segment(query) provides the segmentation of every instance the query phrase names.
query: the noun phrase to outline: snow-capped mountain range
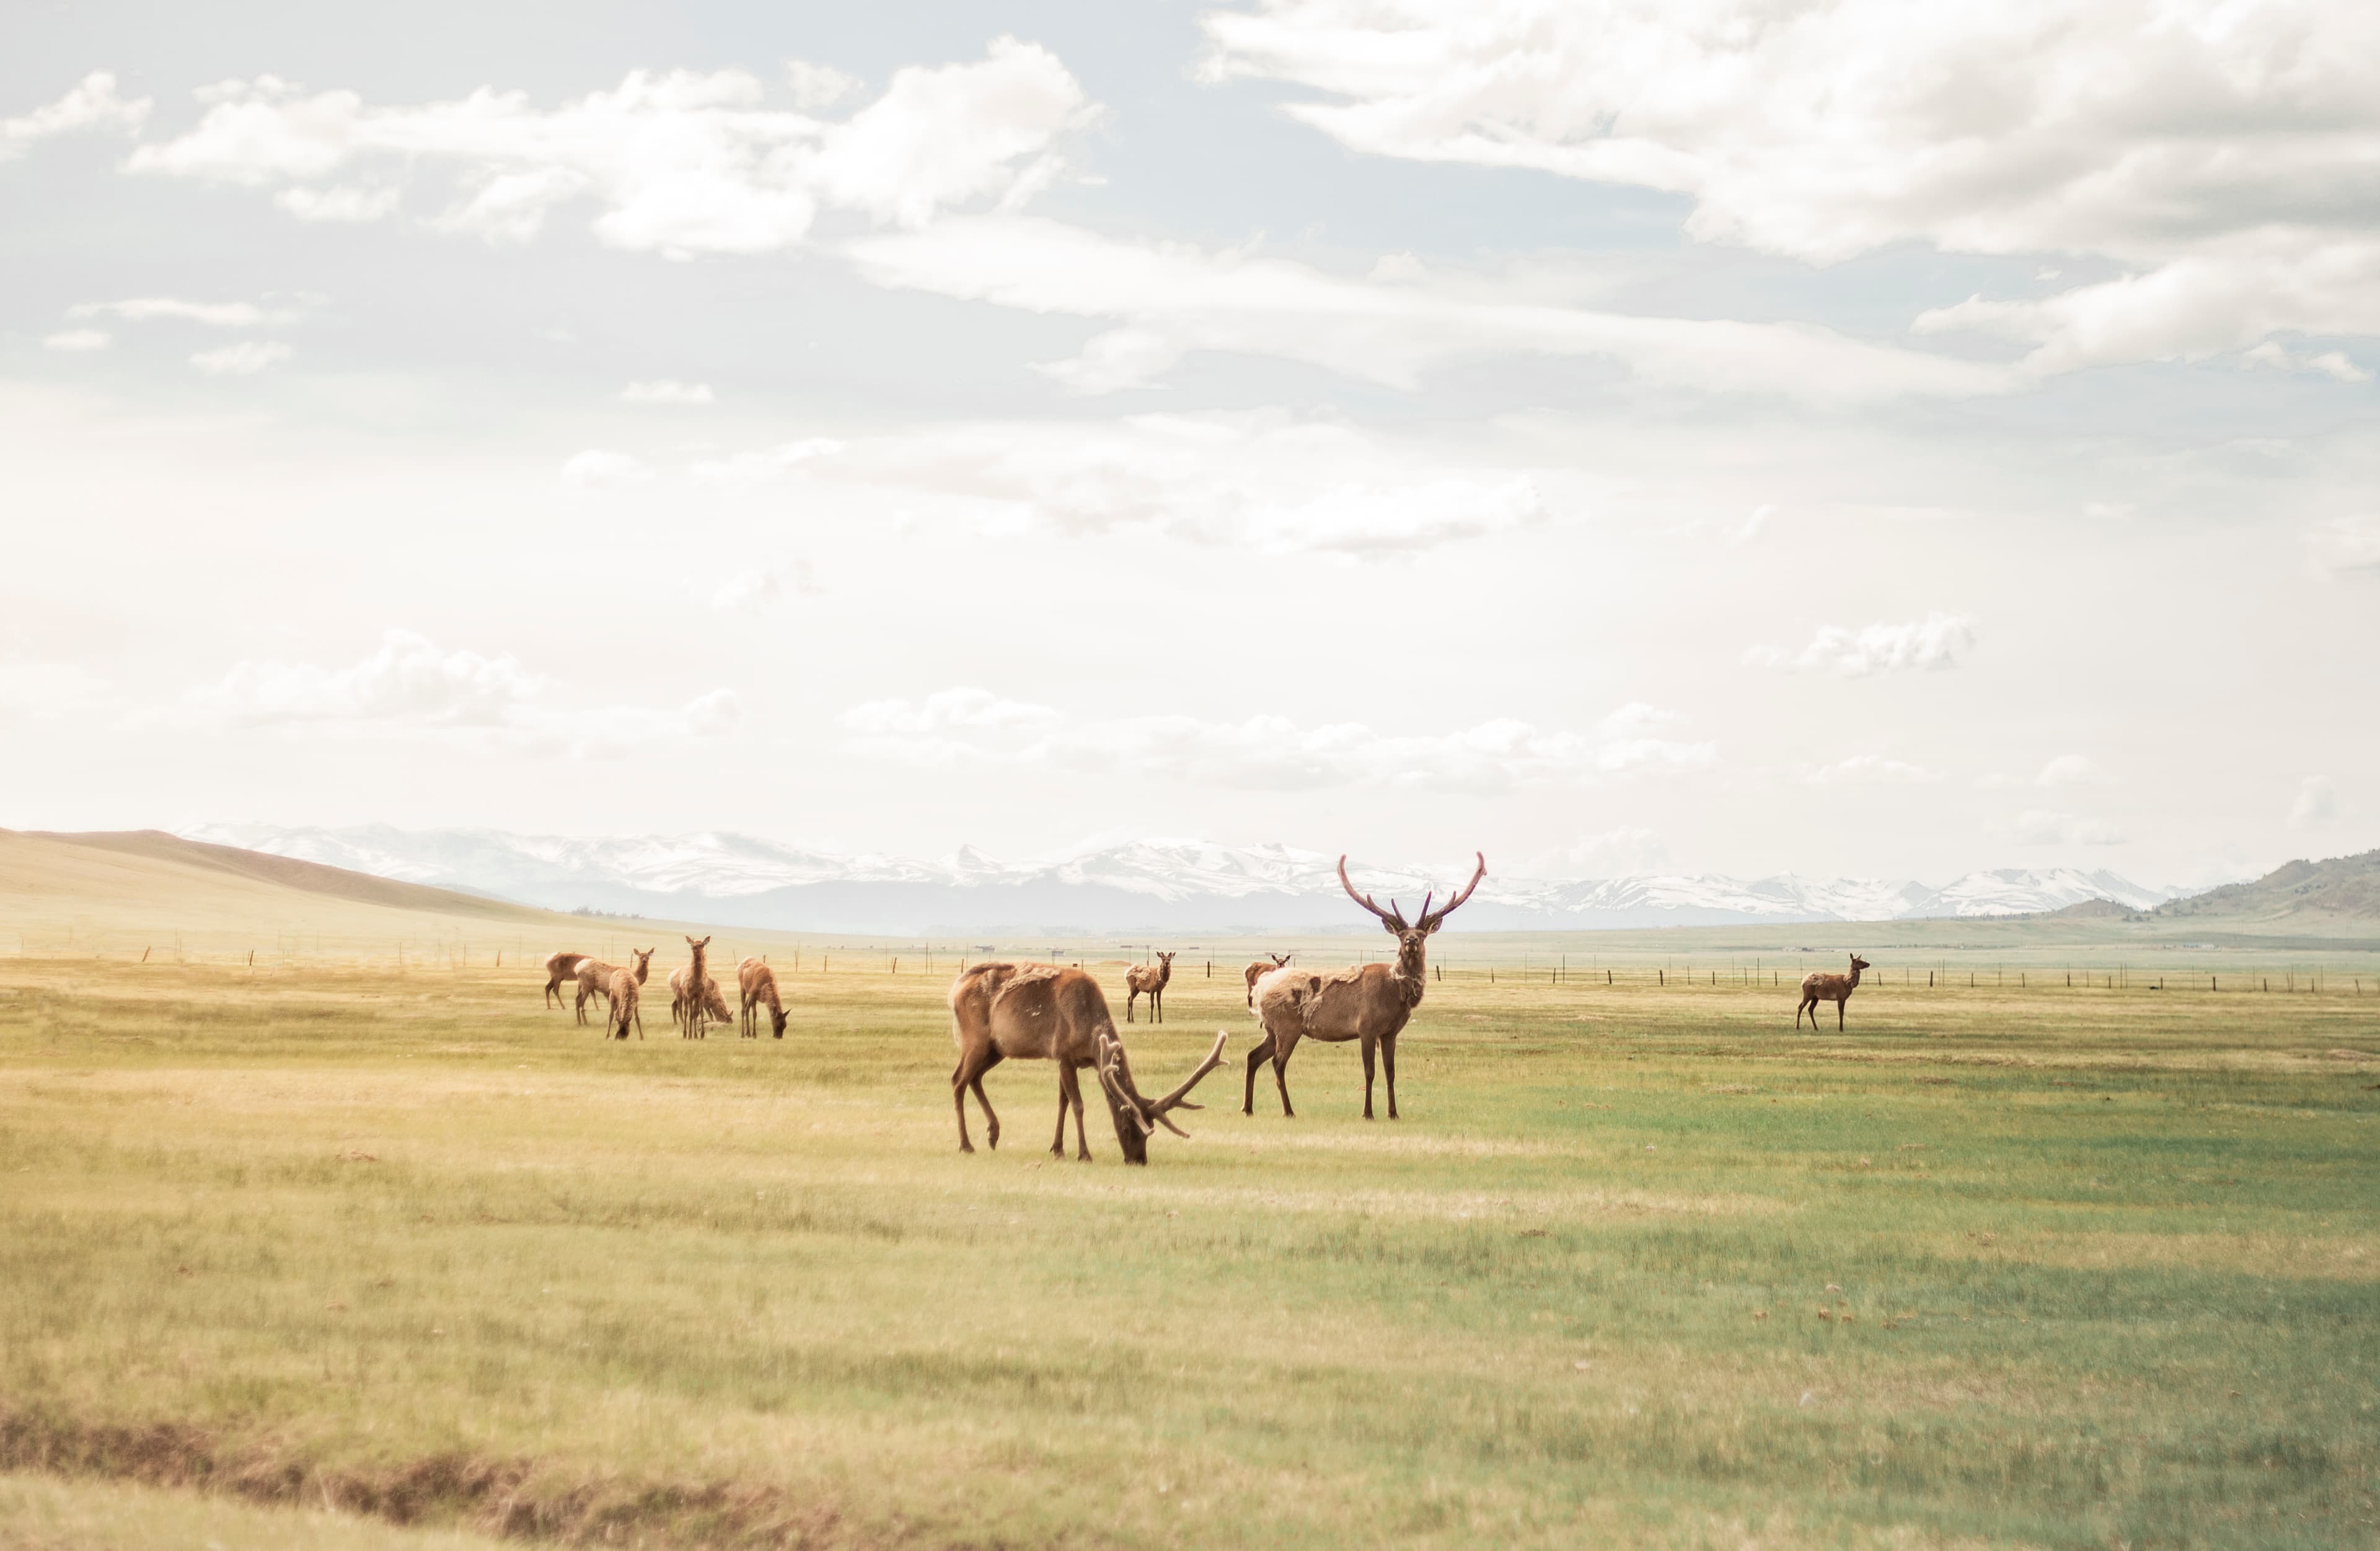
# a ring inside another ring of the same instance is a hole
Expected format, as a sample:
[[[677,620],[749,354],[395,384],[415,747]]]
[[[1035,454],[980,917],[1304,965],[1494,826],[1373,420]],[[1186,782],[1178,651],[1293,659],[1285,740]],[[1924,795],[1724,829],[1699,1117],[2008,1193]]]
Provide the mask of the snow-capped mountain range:
[[[736,834],[587,838],[470,830],[407,831],[378,825],[338,829],[217,824],[184,828],[184,837],[560,910],[582,909],[777,929],[905,934],[1014,930],[1325,931],[1354,927],[1330,856],[1281,846],[1231,847],[1184,840],[1148,840],[1104,848],[1053,861],[1005,864],[966,848],[946,861],[832,853]],[[1546,930],[1986,916],[2038,912],[2099,897],[2144,910],[2183,891],[2143,887],[2106,871],[2007,869],[1973,873],[1937,888],[1912,881],[1689,875],[1560,881],[1491,874],[1449,930]],[[1426,891],[1460,885],[1468,869],[1458,863],[1432,869],[1350,863],[1359,888],[1414,909]]]

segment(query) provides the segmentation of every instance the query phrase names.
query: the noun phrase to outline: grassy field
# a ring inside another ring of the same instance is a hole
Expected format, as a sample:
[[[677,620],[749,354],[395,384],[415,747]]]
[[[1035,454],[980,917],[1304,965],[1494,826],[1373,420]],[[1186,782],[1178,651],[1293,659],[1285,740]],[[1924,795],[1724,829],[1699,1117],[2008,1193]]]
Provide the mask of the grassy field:
[[[610,1044],[539,1007],[539,979],[510,970],[100,962],[84,957],[14,959],[0,975],[0,1545],[468,1547],[509,1535],[619,1545],[2371,1545],[2380,1529],[2380,995],[2043,988],[1864,987],[1844,1034],[1789,1031],[1792,994],[1765,985],[1453,978],[1434,986],[1402,1047],[1400,1122],[1364,1123],[1354,1052],[1307,1045],[1290,1070],[1300,1117],[1237,1114],[1247,1021],[1235,978],[1176,980],[1166,1029],[1128,1031],[1145,1086],[1189,1066],[1220,1026],[1233,1054],[1146,1170],[1125,1169],[1093,1105],[1092,1166],[1048,1159],[1055,1080],[1046,1065],[1005,1065],[988,1082],[1007,1134],[997,1154],[955,1154],[941,977],[792,974],[786,1041],[680,1043],[654,1006],[645,1043]]]

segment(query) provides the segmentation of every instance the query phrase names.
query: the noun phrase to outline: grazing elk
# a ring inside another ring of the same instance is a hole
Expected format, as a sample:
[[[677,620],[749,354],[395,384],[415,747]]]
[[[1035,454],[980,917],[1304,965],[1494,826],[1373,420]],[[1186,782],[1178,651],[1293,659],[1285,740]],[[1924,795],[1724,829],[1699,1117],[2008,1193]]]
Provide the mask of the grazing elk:
[[[706,1039],[709,1021],[726,1023],[735,1020],[725,1003],[716,978],[704,974],[699,994],[692,990],[693,982],[690,969],[683,968],[672,971],[666,980],[672,994],[672,1012],[683,1038]]]
[[[1254,1085],[1258,1069],[1269,1057],[1286,1117],[1294,1116],[1284,1081],[1287,1062],[1302,1037],[1329,1042],[1360,1041],[1366,1083],[1364,1117],[1372,1119],[1375,1052],[1378,1048],[1386,1072],[1389,1118],[1399,1118],[1395,1090],[1395,1042],[1425,995],[1427,939],[1472,895],[1485,875],[1484,854],[1478,854],[1475,874],[1444,907],[1431,912],[1427,895],[1416,921],[1408,925],[1393,898],[1390,910],[1382,910],[1366,896],[1357,894],[1348,880],[1343,855],[1338,872],[1348,896],[1379,919],[1399,944],[1395,965],[1367,964],[1321,975],[1297,970],[1278,969],[1259,978],[1252,992],[1265,1037],[1247,1057],[1243,1113],[1252,1115]]]
[[[625,970],[614,970],[606,989],[610,998],[612,1032],[614,1039],[626,1040],[632,1020],[639,1039],[643,1039],[639,1004],[640,975]]]
[[[1854,954],[1850,956],[1850,971],[1848,975],[1816,972],[1806,975],[1801,983],[1802,999],[1796,1009],[1795,1026],[1798,1031],[1803,1011],[1808,1011],[1814,1031],[1815,1026],[1815,1005],[1821,1001],[1833,1001],[1838,1008],[1839,1032],[1842,1030],[1845,1003],[1859,984],[1863,970],[1873,966]]]
[[[609,1000],[612,977],[623,968],[583,956],[575,972],[577,985],[576,1010],[578,1023],[585,1024],[585,1008],[589,1000],[600,997]],[[640,986],[648,980],[650,960],[658,947],[637,951],[632,947],[629,954],[635,960],[632,976]]]
[[[988,1145],[996,1149],[1000,1126],[982,1087],[982,1077],[1004,1058],[1056,1060],[1060,1078],[1059,1124],[1050,1152],[1062,1159],[1066,1115],[1073,1113],[1081,1161],[1089,1161],[1078,1072],[1087,1066],[1095,1070],[1111,1113],[1118,1141],[1128,1164],[1146,1164],[1148,1141],[1159,1125],[1185,1136],[1169,1117],[1172,1110],[1199,1108],[1185,1097],[1221,1060],[1227,1036],[1220,1030],[1210,1053],[1185,1081],[1161,1098],[1147,1099],[1136,1087],[1103,993],[1093,976],[1078,969],[990,961],[973,966],[959,974],[948,995],[958,1056],[952,1081],[962,1153],[974,1152],[965,1119],[965,1094],[972,1091],[984,1114]]]
[[[759,958],[747,958],[739,962],[737,973],[739,984],[743,1037],[757,1038],[757,1009],[764,1004],[769,1010],[773,1037],[783,1038],[787,1017],[781,1003],[772,969]]]
[[[1253,1012],[1256,1003],[1256,988],[1260,979],[1275,971],[1288,966],[1294,954],[1268,955],[1268,960],[1249,963],[1243,971],[1246,988],[1246,1004]]]
[[[588,955],[567,952],[555,952],[543,960],[548,978],[545,989],[546,1005],[550,1008],[562,1006],[560,989],[564,982],[576,979],[579,966],[590,959]]]
[[[1128,991],[1127,1007],[1127,1023],[1133,1022],[1135,1002],[1145,994],[1150,999],[1153,1023],[1162,1023],[1162,994],[1170,979],[1171,966],[1175,955],[1172,952],[1160,952],[1156,955],[1159,961],[1155,966],[1128,966],[1126,976]]]

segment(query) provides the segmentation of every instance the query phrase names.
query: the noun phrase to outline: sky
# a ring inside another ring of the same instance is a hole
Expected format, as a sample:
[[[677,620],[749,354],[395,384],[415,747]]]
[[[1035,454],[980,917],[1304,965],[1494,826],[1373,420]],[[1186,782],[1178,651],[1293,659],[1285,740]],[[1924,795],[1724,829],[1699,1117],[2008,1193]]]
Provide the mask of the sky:
[[[127,4],[16,0],[0,64],[0,823],[14,827],[382,823],[599,835],[733,829],[841,849],[1026,858],[1156,835],[1587,877],[1660,871],[1947,878],[1976,867],[2106,867],[2149,885],[2201,885],[2380,844],[2380,8],[2317,3],[1897,4],[1284,0],[1233,4]]]

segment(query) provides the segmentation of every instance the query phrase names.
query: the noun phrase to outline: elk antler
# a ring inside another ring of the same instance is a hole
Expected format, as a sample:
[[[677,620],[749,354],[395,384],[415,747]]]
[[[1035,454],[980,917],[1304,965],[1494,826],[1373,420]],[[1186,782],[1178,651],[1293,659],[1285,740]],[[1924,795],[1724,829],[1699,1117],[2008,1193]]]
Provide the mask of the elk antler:
[[[1342,854],[1338,862],[1338,873],[1343,887],[1351,898],[1390,925],[1391,930],[1400,932],[1408,929],[1400,910],[1384,911],[1366,895],[1358,894],[1349,880],[1346,868],[1346,857]],[[1392,898],[1391,907],[1396,906]]]
[[[1485,876],[1486,870],[1483,853],[1475,853],[1477,867],[1471,881],[1452,897],[1447,904],[1433,914],[1426,909],[1415,925],[1426,931],[1435,931],[1443,919],[1466,901]]]
[[[1186,1101],[1187,1093],[1220,1064],[1228,1035],[1220,1030],[1213,1048],[1198,1068],[1172,1092],[1153,1102],[1139,1095],[1120,1041],[1109,1032],[1099,1035],[1097,1064],[1099,1077],[1119,1113],[1131,1118],[1143,1136],[1153,1134],[1155,1122],[1186,1139],[1187,1135],[1167,1117],[1173,1108],[1197,1109],[1203,1107]]]

